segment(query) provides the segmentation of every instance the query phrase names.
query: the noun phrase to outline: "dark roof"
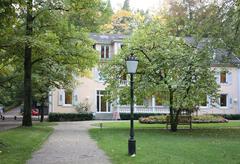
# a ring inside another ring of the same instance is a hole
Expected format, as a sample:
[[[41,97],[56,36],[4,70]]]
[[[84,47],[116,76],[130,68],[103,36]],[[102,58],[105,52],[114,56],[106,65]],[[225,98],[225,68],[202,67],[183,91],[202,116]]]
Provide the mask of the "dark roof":
[[[224,64],[239,65],[240,67],[240,59],[233,54],[223,49],[214,49],[213,52],[213,65],[220,65]],[[128,37],[129,37],[129,35],[117,34],[106,34],[90,33],[89,35],[91,39],[93,39],[96,43],[111,44],[114,42],[120,42],[124,39]],[[203,38],[200,42],[198,42],[192,37],[185,37],[184,41],[185,40],[187,44],[190,44],[199,49],[204,48],[204,46],[211,42],[211,40],[207,38]]]
[[[92,39],[97,43],[111,44],[113,42],[121,41],[129,36],[121,34],[103,34],[91,33],[89,34],[91,39]]]
[[[219,65],[228,64],[238,66],[240,65],[240,59],[231,52],[228,51],[224,49],[220,49],[221,48],[217,49],[213,49],[213,65]],[[202,40],[198,42],[192,37],[185,37],[185,40],[187,44],[190,44],[199,49],[204,48],[204,46],[205,46],[211,42],[211,40],[207,38],[203,38]]]

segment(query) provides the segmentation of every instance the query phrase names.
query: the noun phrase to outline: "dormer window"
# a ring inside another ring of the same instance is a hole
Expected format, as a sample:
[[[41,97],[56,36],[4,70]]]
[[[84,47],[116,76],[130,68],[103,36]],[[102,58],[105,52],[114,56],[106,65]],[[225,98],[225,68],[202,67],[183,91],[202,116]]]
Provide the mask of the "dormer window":
[[[102,45],[101,48],[101,59],[109,59],[110,58],[109,51],[109,46],[107,45]]]

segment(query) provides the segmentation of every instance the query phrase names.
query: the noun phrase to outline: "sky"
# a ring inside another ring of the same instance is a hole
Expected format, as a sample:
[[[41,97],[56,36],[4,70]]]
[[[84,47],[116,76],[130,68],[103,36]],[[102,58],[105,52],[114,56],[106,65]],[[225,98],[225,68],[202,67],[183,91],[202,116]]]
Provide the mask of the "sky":
[[[161,4],[162,0],[130,0],[130,5],[131,9],[135,10],[137,9],[141,9],[145,10],[149,9],[151,9],[149,10],[158,8]],[[113,9],[116,10],[120,9],[123,6],[124,0],[111,0],[111,4]]]

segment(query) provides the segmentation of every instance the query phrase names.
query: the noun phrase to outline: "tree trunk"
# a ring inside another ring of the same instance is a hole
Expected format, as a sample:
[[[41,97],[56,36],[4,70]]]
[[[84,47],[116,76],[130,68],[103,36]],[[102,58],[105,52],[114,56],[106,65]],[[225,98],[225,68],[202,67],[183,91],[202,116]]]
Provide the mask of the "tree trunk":
[[[41,109],[41,115],[40,122],[43,122],[44,118],[44,101],[41,102],[41,106],[40,109],[41,107],[40,111]]]
[[[27,10],[26,29],[26,34],[27,40],[25,44],[24,64],[24,110],[23,115],[22,126],[32,126],[31,108],[32,106],[32,80],[31,73],[32,75],[31,66],[32,68],[31,63],[32,50],[29,39],[31,39],[33,29],[32,28],[33,21],[32,12],[32,0],[28,0],[27,5]]]
[[[170,114],[170,118],[171,130],[172,132],[176,132],[177,130],[178,121],[177,123],[175,112],[173,106],[173,95],[174,91],[169,87],[169,104]]]

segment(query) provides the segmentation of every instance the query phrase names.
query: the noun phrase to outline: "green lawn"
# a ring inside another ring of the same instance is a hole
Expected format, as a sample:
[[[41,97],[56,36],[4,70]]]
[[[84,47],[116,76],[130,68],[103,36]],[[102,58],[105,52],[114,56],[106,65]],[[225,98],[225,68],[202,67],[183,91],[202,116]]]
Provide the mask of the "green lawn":
[[[30,158],[33,151],[39,149],[42,144],[48,137],[52,132],[53,130],[54,129],[50,126],[55,124],[52,123],[39,123],[33,125],[35,126],[26,128],[27,127],[21,127],[1,132],[0,133],[0,163],[3,164],[25,164],[26,160]]]
[[[93,139],[97,141],[100,148],[102,148],[110,158],[114,164],[134,164],[138,163],[145,164],[151,163],[152,164],[166,164],[170,163],[185,164],[193,163],[204,164],[219,164],[223,163],[234,164],[240,163],[240,122],[234,122],[214,124],[193,124],[193,130],[183,129],[174,133],[166,130],[165,125],[157,124],[152,125],[150,124],[143,124],[135,123],[135,135],[137,146],[137,152],[136,157],[130,157],[126,154],[128,153],[127,146],[129,135],[129,122],[117,122],[113,123],[104,123],[102,129],[98,128],[90,129],[90,133]]]

